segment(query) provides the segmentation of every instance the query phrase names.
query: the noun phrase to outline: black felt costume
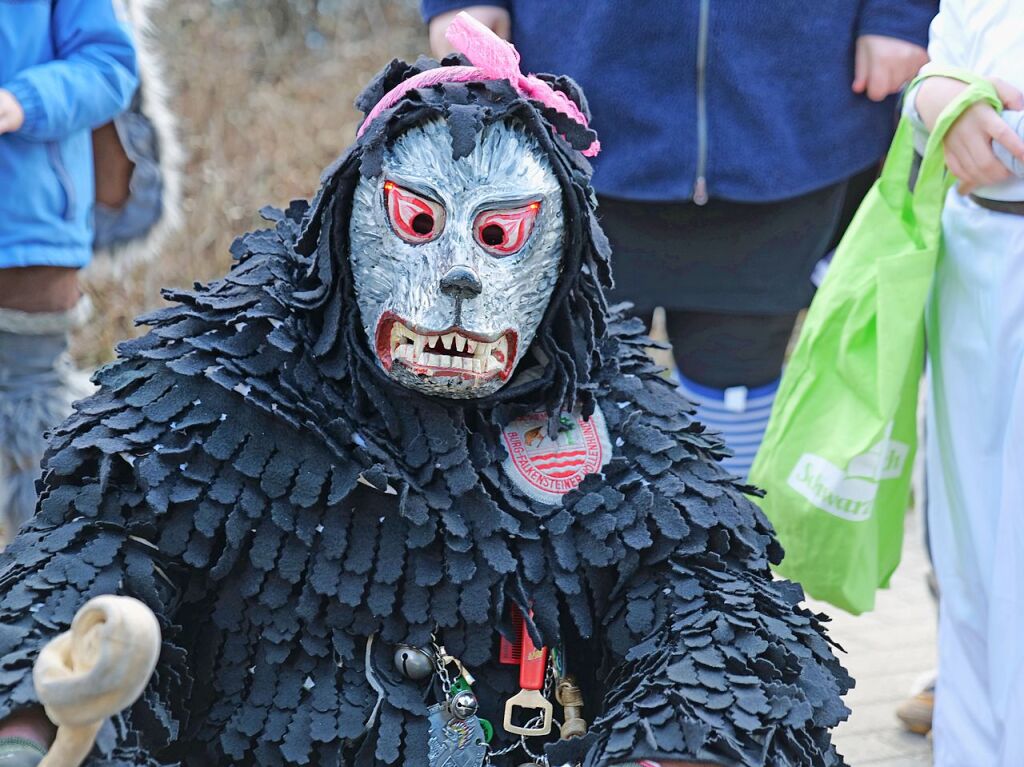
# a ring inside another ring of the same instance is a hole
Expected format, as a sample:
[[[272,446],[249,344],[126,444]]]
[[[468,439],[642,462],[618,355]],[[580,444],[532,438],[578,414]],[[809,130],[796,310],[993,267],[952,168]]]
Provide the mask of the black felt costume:
[[[160,618],[165,640],[157,672],[142,698],[116,721],[91,765],[426,765],[428,685],[400,676],[391,660],[395,644],[429,645],[432,633],[476,675],[482,714],[498,722],[503,701],[518,688],[515,670],[497,664],[498,626],[508,629],[511,604],[534,609],[534,639],[563,647],[586,698],[587,737],[548,746],[552,764],[576,760],[595,767],[638,757],[703,759],[729,765],[840,765],[828,731],[848,714],[839,697],[851,684],[796,585],[773,581],[768,565],[783,555],[765,518],[715,462],[723,444],[692,420],[687,406],[645,354],[640,322],[620,320],[603,301],[609,248],[594,219],[588,165],[574,147],[589,146],[592,133],[524,99],[504,81],[414,90],[380,119],[326,174],[318,198],[269,215],[275,227],[245,235],[232,248],[237,262],[223,280],[166,295],[174,304],[143,319],[150,333],[120,346],[119,360],[96,375],[101,388],[56,432],[47,461],[38,513],[0,559],[0,717],[35,701],[30,669],[41,645],[65,627],[86,598],[105,592],[143,599]],[[455,155],[467,154],[482,126],[500,119],[518,120],[542,144],[563,189],[567,224],[562,274],[533,346],[547,361],[543,375],[479,400],[434,400],[404,388],[382,374],[358,318],[346,252],[352,193],[360,174],[377,175],[384,146],[407,129],[439,115],[448,120]],[[521,414],[592,408],[601,406],[615,450],[601,475],[590,475],[555,508],[527,499],[503,473],[500,427]],[[394,84],[437,62],[388,66],[358,101],[366,111]],[[381,702],[366,678],[368,660],[386,691]],[[555,86],[582,102],[572,82],[553,78]]]

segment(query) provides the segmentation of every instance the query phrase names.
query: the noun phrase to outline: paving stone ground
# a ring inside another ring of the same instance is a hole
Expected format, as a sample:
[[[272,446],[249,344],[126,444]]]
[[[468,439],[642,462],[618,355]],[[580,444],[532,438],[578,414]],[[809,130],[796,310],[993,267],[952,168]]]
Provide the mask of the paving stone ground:
[[[890,589],[879,592],[874,612],[855,617],[823,603],[810,602],[812,609],[831,615],[830,633],[847,652],[842,661],[857,681],[856,688],[846,697],[847,704],[852,710],[852,717],[835,732],[835,743],[852,767],[931,767],[931,749],[928,739],[904,731],[895,716],[895,709],[909,693],[916,680],[934,668],[936,657],[936,612],[925,579],[929,567],[924,549],[919,515],[912,513],[907,516],[903,561],[891,581]]]

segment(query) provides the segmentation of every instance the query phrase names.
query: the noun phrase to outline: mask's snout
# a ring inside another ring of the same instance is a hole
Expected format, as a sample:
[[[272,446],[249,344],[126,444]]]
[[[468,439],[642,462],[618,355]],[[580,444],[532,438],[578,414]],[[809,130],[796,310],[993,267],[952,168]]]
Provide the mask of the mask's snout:
[[[467,300],[475,298],[481,294],[483,290],[482,282],[478,274],[472,268],[462,265],[455,265],[448,270],[440,280],[440,289],[443,294],[457,301]]]

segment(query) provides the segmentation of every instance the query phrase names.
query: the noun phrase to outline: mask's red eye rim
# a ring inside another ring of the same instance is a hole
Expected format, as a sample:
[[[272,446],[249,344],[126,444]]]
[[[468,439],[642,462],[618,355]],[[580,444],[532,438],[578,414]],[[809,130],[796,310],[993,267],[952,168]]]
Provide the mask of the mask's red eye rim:
[[[513,255],[521,250],[531,235],[541,208],[541,201],[533,201],[518,207],[487,210],[480,212],[474,221],[473,230],[474,239],[486,251],[497,258]]]
[[[384,202],[391,228],[400,239],[411,244],[422,244],[436,239],[443,231],[445,220],[445,213],[443,205],[387,179],[383,185]]]

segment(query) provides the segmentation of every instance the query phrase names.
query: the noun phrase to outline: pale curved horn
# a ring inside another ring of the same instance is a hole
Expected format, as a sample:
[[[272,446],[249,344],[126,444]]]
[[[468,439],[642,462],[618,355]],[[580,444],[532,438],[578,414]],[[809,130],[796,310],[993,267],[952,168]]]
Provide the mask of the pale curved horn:
[[[152,611],[140,601],[129,597],[107,595],[91,599],[75,615],[70,629],[45,645],[34,664],[33,679],[37,695],[49,719],[58,726],[56,740],[38,767],[79,767],[93,746],[97,732],[107,718],[132,705],[142,692],[154,670],[160,652],[161,638],[158,621]]]

